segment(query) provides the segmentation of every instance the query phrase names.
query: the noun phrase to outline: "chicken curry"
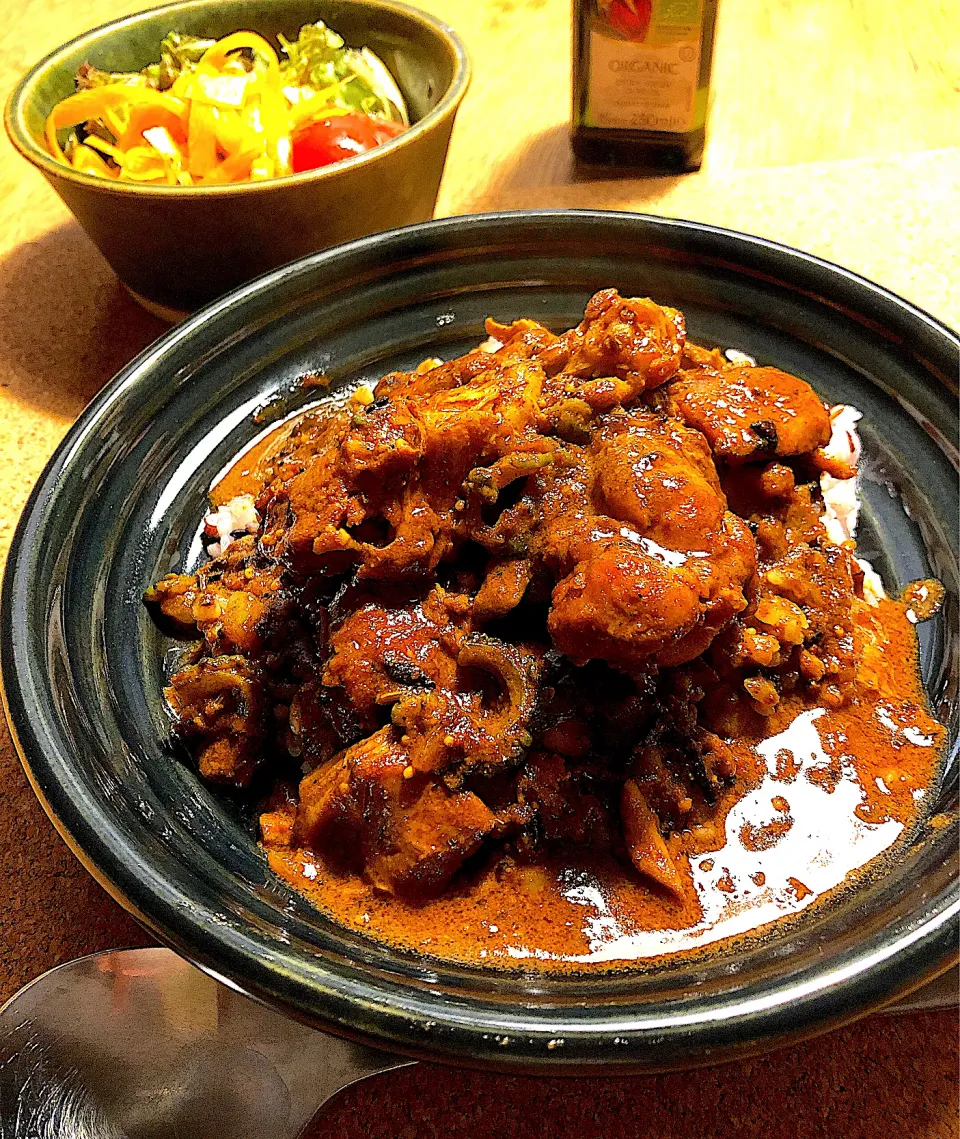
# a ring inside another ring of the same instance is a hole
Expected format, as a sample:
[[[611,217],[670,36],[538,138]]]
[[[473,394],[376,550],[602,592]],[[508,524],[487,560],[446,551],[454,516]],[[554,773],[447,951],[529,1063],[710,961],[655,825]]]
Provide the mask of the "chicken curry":
[[[837,447],[839,418],[802,379],[687,342],[682,313],[608,290],[593,296],[579,325],[559,336],[531,320],[487,324],[491,342],[457,359],[389,375],[336,411],[303,412],[244,454],[212,492],[211,559],[192,574],[170,574],[146,595],[162,623],[192,644],[166,690],[177,730],[207,780],[245,789],[261,801],[260,838],[274,870],[337,920],[397,946],[478,964],[568,969],[625,964],[747,933],[828,893],[910,831],[936,773],[944,732],[928,712],[918,673],[914,623],[936,609],[940,586],[926,581],[889,600],[829,502],[856,486],[855,447]]]

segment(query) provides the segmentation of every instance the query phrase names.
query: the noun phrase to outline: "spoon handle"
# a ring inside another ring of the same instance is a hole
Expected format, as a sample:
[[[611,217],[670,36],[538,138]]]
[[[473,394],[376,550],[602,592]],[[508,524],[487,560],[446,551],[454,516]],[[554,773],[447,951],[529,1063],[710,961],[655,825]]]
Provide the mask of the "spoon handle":
[[[960,1003],[960,965],[956,965],[912,992],[887,1006],[882,1010],[882,1014],[893,1014],[956,1009]]]
[[[414,1062],[316,1031],[255,1002],[193,967],[167,949],[107,951],[55,968],[25,987],[0,1010],[0,1134],[11,1139],[48,1134],[63,1139],[152,1139],[172,1135],[185,1139],[296,1139],[328,1098],[358,1080]]]

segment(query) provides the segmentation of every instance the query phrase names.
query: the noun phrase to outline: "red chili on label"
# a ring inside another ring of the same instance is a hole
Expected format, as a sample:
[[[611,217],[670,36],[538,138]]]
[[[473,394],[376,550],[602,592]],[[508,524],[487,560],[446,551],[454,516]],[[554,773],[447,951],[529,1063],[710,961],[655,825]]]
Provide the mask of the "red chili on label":
[[[613,0],[607,12],[607,18],[613,28],[629,39],[635,42],[643,42],[646,37],[652,14],[652,0]]]

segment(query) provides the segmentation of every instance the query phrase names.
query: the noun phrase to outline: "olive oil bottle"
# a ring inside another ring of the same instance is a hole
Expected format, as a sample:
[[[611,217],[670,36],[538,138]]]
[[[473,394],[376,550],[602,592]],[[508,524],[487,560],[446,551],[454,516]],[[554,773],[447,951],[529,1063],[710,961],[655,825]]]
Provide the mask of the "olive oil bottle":
[[[573,61],[573,149],[579,161],[612,164],[667,171],[697,170],[702,160],[714,35],[718,0],[573,0],[574,26]]]

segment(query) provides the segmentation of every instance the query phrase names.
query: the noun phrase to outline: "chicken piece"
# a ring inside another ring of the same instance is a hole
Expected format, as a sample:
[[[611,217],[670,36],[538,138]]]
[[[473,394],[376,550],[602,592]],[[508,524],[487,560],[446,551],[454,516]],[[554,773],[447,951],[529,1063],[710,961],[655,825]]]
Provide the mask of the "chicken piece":
[[[278,556],[290,559],[299,570],[336,574],[357,563],[361,580],[400,580],[425,576],[456,551],[470,514],[463,514],[463,483],[471,471],[525,451],[548,454],[556,445],[536,432],[543,372],[536,359],[511,359],[500,354],[478,353],[424,372],[388,377],[389,398],[379,398],[323,437],[323,447],[310,464],[264,491],[271,538]]]
[[[442,892],[462,863],[479,849],[486,835],[494,829],[497,819],[477,795],[464,791],[453,793],[438,785],[428,784],[418,798],[406,810],[391,812],[378,829],[378,851],[367,858],[366,871],[372,883],[382,890],[417,897],[434,896]]]
[[[394,703],[412,694],[438,688],[449,691],[456,687],[459,648],[465,634],[465,609],[469,603],[461,596],[451,595],[436,587],[421,599],[403,599],[394,605],[364,593],[356,600],[356,605],[334,629],[329,640],[331,652],[323,677],[323,684],[329,688],[340,687],[370,731],[373,727],[377,708]]]
[[[523,318],[514,321],[509,324],[503,324],[492,318],[486,318],[485,328],[491,341],[495,341],[501,346],[498,350],[492,343],[493,351],[499,351],[512,358],[539,354],[543,349],[556,343],[559,337],[534,320]]]
[[[292,834],[292,845],[296,848],[305,848],[325,855],[336,869],[362,871],[364,863],[362,846],[366,785],[361,779],[354,785],[352,781],[352,754],[348,752],[317,767],[302,780],[299,787],[299,797]],[[393,767],[393,756],[387,756],[386,768]],[[398,753],[396,763],[403,764],[405,757]],[[376,770],[371,764],[369,775],[374,777]],[[402,779],[403,765],[399,770]]]
[[[756,570],[755,544],[747,528],[728,511],[703,435],[655,416],[637,411],[606,416],[596,423],[590,448],[573,449],[567,461],[539,474],[530,493],[544,520],[532,546],[556,578],[547,625],[556,647],[578,662],[597,657],[626,668],[648,663],[677,664],[703,651],[721,626],[747,605],[743,590]]]
[[[674,413],[688,425],[702,431],[716,457],[732,465],[779,457],[806,455],[824,445],[831,436],[828,408],[806,382],[772,367],[731,365],[718,371],[704,368],[683,372],[671,385],[668,392]]]
[[[797,489],[795,473],[791,467],[779,462],[766,463],[724,468],[720,475],[721,484],[731,510],[743,519],[758,518],[773,512],[779,512],[785,503],[793,498]]]
[[[312,549],[318,518],[334,511],[334,503],[341,512],[349,489],[335,476],[334,461],[349,422],[348,413],[342,409],[327,414],[311,413],[300,418],[287,430],[270,463],[265,465],[262,473],[265,485],[255,504],[261,519],[260,549],[268,554],[306,569],[315,568]],[[298,512],[292,511],[289,501],[292,487],[297,487]],[[350,561],[343,559],[343,568],[347,568]]]
[[[514,559],[498,563],[488,572],[474,601],[473,612],[474,621],[480,623],[503,616],[517,607],[520,603],[532,577],[533,568],[530,560]]]
[[[181,639],[199,635],[194,609],[200,589],[195,575],[179,574],[168,574],[144,593],[144,602],[159,614],[159,622]]]
[[[243,656],[222,656],[202,660],[174,674],[164,694],[177,717],[177,735],[193,744],[201,774],[207,779],[240,787],[248,785],[261,758],[260,750],[264,735],[264,705],[262,683],[254,666]]]
[[[557,377],[552,386],[553,391],[570,397],[578,394],[578,380],[593,380],[605,377],[615,377],[626,382],[625,394],[627,398],[635,397],[647,389],[653,389],[677,373],[685,340],[685,328],[682,314],[643,298],[623,298],[612,288],[594,294],[588,304],[583,321],[541,352],[539,358],[549,376]]]
[[[579,664],[596,657],[624,667],[655,660],[659,650],[676,643],[695,628],[702,614],[697,578],[683,565],[670,565],[626,541],[609,540],[592,544],[573,570],[554,587],[548,625],[555,647]]]
[[[657,722],[642,744],[634,750],[628,769],[630,777],[640,789],[644,799],[655,816],[662,834],[680,833],[701,825],[711,815],[724,786],[730,783],[737,770],[736,754],[724,741],[701,726],[699,704],[707,693],[699,691],[693,703],[684,695],[667,696],[659,706]],[[661,690],[670,690],[672,682],[682,678],[682,674],[661,674]]]
[[[441,892],[462,863],[478,850],[485,836],[495,827],[496,819],[482,801],[470,792],[452,793],[442,786],[412,775],[407,754],[394,728],[386,727],[303,779],[294,833],[294,844],[318,851],[346,868],[363,868],[370,881],[384,892],[411,897],[433,896]]]
[[[591,447],[593,469],[595,473],[594,496],[603,512],[636,528],[639,534],[667,549],[686,552],[709,548],[710,536],[718,531],[727,507],[704,435],[671,421],[645,415],[611,416],[595,431]]]
[[[330,698],[327,690],[311,675],[295,692],[286,711],[282,705],[277,706],[275,712],[280,740],[290,756],[298,760],[303,771],[309,771],[324,763],[347,744],[353,742],[370,729],[345,701],[343,705]]]
[[[456,492],[467,471],[478,464],[492,462],[521,446],[536,421],[544,375],[538,360],[504,350],[498,354],[475,353],[422,373],[393,375],[386,386],[390,398],[379,398],[350,433],[344,445],[348,451],[359,446],[353,437],[363,434],[363,449],[390,453],[391,438],[385,437],[380,422],[401,419],[413,425],[426,481],[434,485],[433,475],[438,473],[444,484]],[[408,441],[414,443],[408,428]]]
[[[255,651],[261,646],[261,630],[267,611],[280,600],[281,582],[277,568],[261,564],[256,557],[253,536],[232,542],[225,553],[207,563],[194,575],[170,574],[146,592],[143,598],[147,604],[156,607],[179,636],[199,635],[203,637],[211,653],[215,655]]]
[[[474,379],[494,369],[535,358],[547,347],[557,342],[558,336],[533,320],[522,319],[505,326],[489,317],[485,323],[489,336],[497,340],[500,347],[491,352],[489,347],[481,347],[447,362],[430,360],[412,372],[391,372],[379,382],[376,389],[377,400],[401,397],[418,404],[440,392],[471,384]]]
[[[529,756],[518,779],[517,789],[519,801],[532,807],[534,811],[534,831],[545,844],[559,843],[564,845],[587,846],[602,850],[610,848],[612,840],[608,810],[597,796],[581,790],[562,756],[539,751]]]
[[[395,372],[387,374],[376,384],[376,403],[400,399],[415,402],[423,402],[434,397],[438,393],[460,386],[469,385],[475,378],[487,373],[494,367],[492,354],[479,348],[451,361],[435,363],[433,367],[421,366],[411,372]]]
[[[719,370],[727,366],[728,362],[720,348],[707,349],[688,340],[684,344],[680,365],[681,369],[689,369],[701,367],[709,367],[715,370]]]
[[[519,762],[530,742],[528,725],[534,706],[541,655],[534,649],[501,643],[489,637],[470,633],[471,604],[467,598],[435,587],[421,599],[405,599],[392,604],[363,595],[329,638],[332,652],[322,679],[330,692],[341,692],[359,718],[359,727],[368,733],[376,727],[378,710],[392,705],[392,722],[402,728],[411,766],[421,772],[445,772],[452,781],[473,769],[491,770]]]
[[[417,423],[410,417],[404,423],[405,436],[395,415],[378,418],[379,442],[370,438],[362,414],[356,415],[362,424],[352,429],[347,422],[326,437],[326,442],[311,462],[287,481],[274,481],[261,496],[267,529],[261,544],[268,544],[277,557],[290,562],[298,572],[338,575],[359,562],[368,575],[392,580],[426,572],[439,560],[440,551],[435,549],[442,522],[412,475],[423,452]]]
[[[596,657],[625,668],[647,663],[678,665],[702,653],[723,625],[748,605],[743,588],[756,572],[755,546],[747,528],[728,513],[712,553],[698,551],[687,555],[640,543],[601,537],[593,539],[578,551],[575,569],[554,587],[548,628],[557,648],[578,663]]]

